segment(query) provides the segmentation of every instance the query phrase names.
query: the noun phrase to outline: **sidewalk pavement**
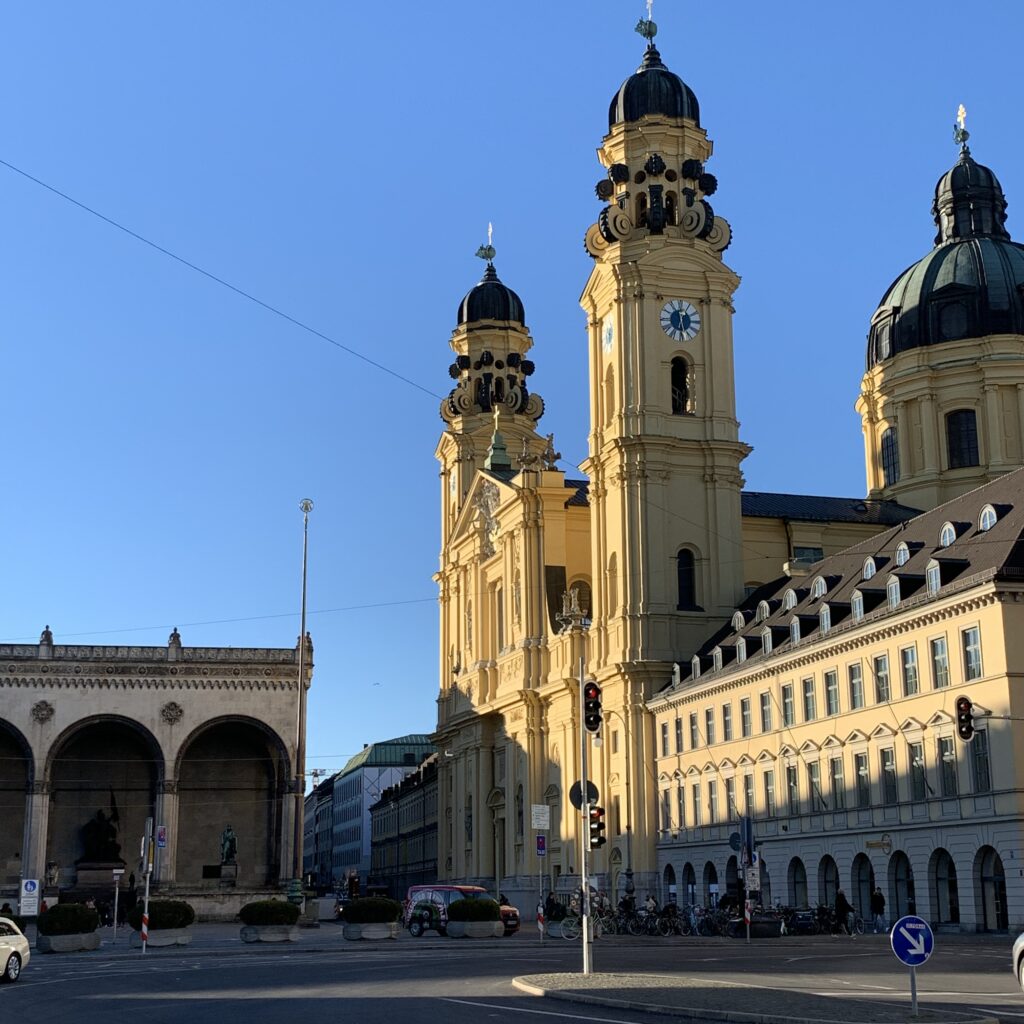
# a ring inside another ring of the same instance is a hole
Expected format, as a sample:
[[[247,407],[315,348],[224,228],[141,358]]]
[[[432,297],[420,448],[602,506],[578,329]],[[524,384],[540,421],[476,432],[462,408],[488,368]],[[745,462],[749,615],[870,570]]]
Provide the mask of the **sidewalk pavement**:
[[[535,995],[575,1002],[677,1017],[734,1022],[739,1024],[922,1024],[999,1024],[998,1019],[964,1012],[921,1009],[917,1017],[912,1017],[910,1004],[872,1002],[860,999],[838,998],[675,974],[562,974],[527,975],[515,978],[512,984],[519,990]]]

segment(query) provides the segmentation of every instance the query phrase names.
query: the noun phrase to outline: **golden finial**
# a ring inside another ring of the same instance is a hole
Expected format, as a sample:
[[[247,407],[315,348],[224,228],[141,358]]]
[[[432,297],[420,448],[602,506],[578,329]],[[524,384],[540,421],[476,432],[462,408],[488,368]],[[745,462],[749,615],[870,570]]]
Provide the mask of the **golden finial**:
[[[956,121],[958,122],[954,125],[954,141],[959,144],[964,152],[967,152],[967,141],[969,138],[969,134],[965,127],[967,112],[965,106],[961,103],[958,108]]]

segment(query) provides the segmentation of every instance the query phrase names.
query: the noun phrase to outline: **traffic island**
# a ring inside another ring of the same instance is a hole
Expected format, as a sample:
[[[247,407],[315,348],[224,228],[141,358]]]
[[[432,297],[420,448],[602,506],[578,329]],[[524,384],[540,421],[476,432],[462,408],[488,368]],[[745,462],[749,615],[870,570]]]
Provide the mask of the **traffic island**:
[[[529,994],[581,1003],[683,1018],[734,1022],[738,1024],[999,1024],[996,1018],[962,1012],[920,1008],[917,1016],[913,1015],[909,1002],[904,1004],[822,996],[785,989],[776,989],[676,975],[641,974],[553,974],[522,975],[513,980],[514,987]]]

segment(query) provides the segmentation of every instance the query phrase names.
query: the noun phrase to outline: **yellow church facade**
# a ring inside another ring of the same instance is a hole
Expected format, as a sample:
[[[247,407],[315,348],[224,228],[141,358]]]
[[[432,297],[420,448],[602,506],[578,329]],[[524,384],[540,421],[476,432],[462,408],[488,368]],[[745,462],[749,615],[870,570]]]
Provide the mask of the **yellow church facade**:
[[[588,774],[607,813],[609,843],[590,855],[593,883],[617,896],[634,888],[696,899],[726,891],[728,840],[740,802],[726,803],[760,757],[791,757],[788,739],[712,757],[687,743],[691,714],[721,716],[720,697],[702,696],[729,659],[708,645],[763,593],[802,588],[820,564],[899,530],[920,512],[1005,473],[1019,450],[989,435],[1009,422],[1014,395],[1009,380],[952,369],[926,332],[938,323],[936,344],[961,344],[991,311],[950,268],[889,295],[871,323],[869,366],[860,402],[868,464],[868,497],[843,498],[744,491],[741,463],[750,450],[739,435],[734,386],[732,300],[740,280],[724,259],[732,229],[710,202],[719,185],[707,168],[713,150],[692,91],[664,65],[647,22],[644,61],[612,97],[596,192],[604,206],[585,238],[594,266],[580,298],[587,317],[590,406],[586,479],[562,471],[553,438],[540,433],[544,402],[530,390],[534,351],[521,298],[498,278],[493,247],[481,247],[485,276],[462,300],[451,339],[453,387],[440,408],[445,427],[437,447],[440,483],[438,768],[438,876],[499,886],[525,909],[541,887],[567,891],[579,885],[582,826],[569,792],[580,777],[580,671],[600,685],[605,721],[598,737],[587,737]],[[997,208],[994,187],[972,161],[965,173],[952,173],[942,195],[945,230],[974,230],[979,187]],[[691,826],[679,813],[694,796],[685,779],[726,767],[716,782],[717,817]],[[848,730],[806,738],[822,748],[858,734],[877,746],[878,710],[851,709]],[[949,727],[922,708],[891,726],[895,735]],[[586,628],[566,631],[562,600],[574,592]],[[1023,337],[1015,311],[995,316],[1009,346]],[[960,301],[964,311],[926,310],[912,323],[911,290],[921,304]],[[831,854],[847,887],[854,854]],[[930,394],[934,430],[925,439],[919,414]],[[987,690],[978,703],[995,713],[1006,703]],[[815,814],[799,833],[826,832]],[[534,809],[546,808],[547,828],[533,827]],[[958,624],[949,634],[950,658],[961,638]],[[917,383],[909,387],[906,366],[916,360]],[[780,835],[791,825],[765,813]],[[536,850],[539,830],[547,841],[543,857]],[[718,878],[704,884],[707,862]]]

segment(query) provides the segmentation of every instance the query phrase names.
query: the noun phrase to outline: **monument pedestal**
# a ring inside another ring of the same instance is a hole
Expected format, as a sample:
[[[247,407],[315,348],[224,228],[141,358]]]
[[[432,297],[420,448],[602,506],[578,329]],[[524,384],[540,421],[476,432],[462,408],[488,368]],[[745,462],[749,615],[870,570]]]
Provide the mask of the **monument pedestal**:
[[[238,868],[237,863],[226,863],[221,865],[220,878],[220,888],[233,888],[237,886]]]
[[[123,870],[126,862],[119,860],[107,862],[81,862],[76,865],[75,889],[101,889],[105,891],[112,890],[115,883],[114,870]],[[126,884],[123,875],[116,879],[118,885],[122,887]]]

